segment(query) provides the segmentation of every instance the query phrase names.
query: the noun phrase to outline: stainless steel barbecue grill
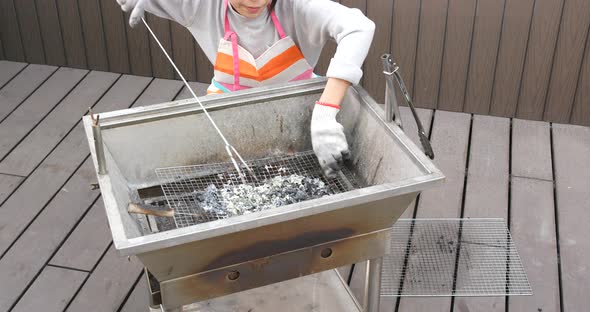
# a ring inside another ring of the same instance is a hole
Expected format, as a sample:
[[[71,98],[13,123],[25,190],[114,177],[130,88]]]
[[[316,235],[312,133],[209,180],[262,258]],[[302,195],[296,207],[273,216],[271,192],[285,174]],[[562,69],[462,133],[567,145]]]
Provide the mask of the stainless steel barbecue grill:
[[[132,202],[145,201],[148,192],[154,197],[166,197],[166,187],[191,184],[191,179],[207,176],[202,172],[163,172],[164,168],[225,163],[227,155],[195,100],[185,100],[100,114],[100,123],[94,123],[89,116],[83,118],[115,246],[121,255],[136,255],[159,283],[162,306],[167,309],[332,269],[352,263],[381,258],[389,246],[390,228],[419,192],[441,182],[444,176],[396,124],[385,117],[384,109],[371,98],[363,88],[350,87],[339,115],[340,121],[344,126],[353,157],[339,179],[329,182],[335,190],[332,195],[253,213],[226,218],[200,218],[182,216],[181,208],[177,208],[176,224],[172,229],[155,233],[143,225],[141,217],[127,213],[127,205]],[[287,161],[284,167],[295,168],[315,158],[298,154],[311,150],[309,127],[313,102],[318,99],[326,84],[322,78],[207,97],[201,100],[224,134],[246,160],[264,160],[265,165],[277,166],[276,161]],[[222,166],[218,172],[210,171],[208,176],[229,172]],[[313,164],[304,174],[313,174],[317,167]],[[377,261],[372,269],[381,270]]]

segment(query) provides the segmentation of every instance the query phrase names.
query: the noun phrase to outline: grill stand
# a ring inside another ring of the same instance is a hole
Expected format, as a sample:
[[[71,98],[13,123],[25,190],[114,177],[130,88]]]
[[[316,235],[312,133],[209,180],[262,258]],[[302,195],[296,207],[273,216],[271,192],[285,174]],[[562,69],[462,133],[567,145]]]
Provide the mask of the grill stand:
[[[368,267],[366,271],[367,273],[365,287],[365,294],[364,311],[369,312],[378,312],[379,310],[381,287],[381,274],[383,262],[383,257],[367,261],[367,265]]]

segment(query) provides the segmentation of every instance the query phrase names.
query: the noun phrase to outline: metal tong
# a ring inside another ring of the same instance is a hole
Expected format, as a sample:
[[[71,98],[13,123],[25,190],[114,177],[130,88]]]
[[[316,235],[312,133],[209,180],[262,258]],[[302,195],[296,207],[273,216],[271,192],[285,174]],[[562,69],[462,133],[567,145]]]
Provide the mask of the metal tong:
[[[244,184],[247,182],[244,175],[241,171],[238,164],[234,157],[234,153],[235,154],[251,175],[257,180],[258,180],[252,169],[248,166],[244,160],[238,152],[227,140],[212,118],[184,77],[174,62],[156,36],[143,17],[142,16],[142,21],[156,42],[175,70],[182,80],[184,84],[191,93],[194,98],[200,106],[204,113],[223,141],[224,142],[226,151],[230,158],[233,165],[241,179]]]
[[[393,86],[393,77],[395,76],[396,79],[407,104],[410,108],[417,125],[420,141],[424,150],[424,152],[429,158],[434,159],[434,153],[428,137],[425,132],[424,128],[417,114],[409,93],[406,88],[402,78],[399,72],[399,66],[393,62],[390,54],[383,54],[381,57],[383,63],[384,73],[386,77],[385,111],[386,121],[394,121],[399,127],[403,129],[401,117]]]

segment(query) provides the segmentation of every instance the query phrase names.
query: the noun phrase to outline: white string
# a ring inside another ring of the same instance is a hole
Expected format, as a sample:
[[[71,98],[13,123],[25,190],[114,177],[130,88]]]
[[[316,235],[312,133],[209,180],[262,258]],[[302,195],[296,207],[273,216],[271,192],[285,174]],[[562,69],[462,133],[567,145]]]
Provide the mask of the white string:
[[[225,144],[225,148],[233,164],[239,175],[245,184],[244,178],[233,156],[232,151],[238,156],[240,160],[246,167],[255,178],[255,176],[252,171],[234,147],[229,144],[229,143],[210,115],[182,74],[163,46],[158,39],[143,17],[142,16],[142,21],[167,58],[174,68],[175,70],[182,80],[184,84],[188,89],[203,111],[219,135]]]

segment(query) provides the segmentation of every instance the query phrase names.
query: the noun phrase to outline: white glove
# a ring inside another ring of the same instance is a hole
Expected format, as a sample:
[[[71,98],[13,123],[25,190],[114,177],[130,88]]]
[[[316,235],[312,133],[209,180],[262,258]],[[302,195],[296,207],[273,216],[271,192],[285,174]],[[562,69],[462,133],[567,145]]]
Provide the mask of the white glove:
[[[324,172],[327,177],[333,178],[342,167],[343,161],[350,158],[350,153],[342,125],[336,121],[336,116],[339,111],[338,106],[329,106],[316,102],[313,112],[311,122],[311,136],[313,149]]]
[[[129,23],[131,27],[135,27],[139,23],[144,16],[145,7],[147,3],[147,0],[116,0],[119,5],[123,11],[127,12],[131,10],[131,14],[130,16]]]

